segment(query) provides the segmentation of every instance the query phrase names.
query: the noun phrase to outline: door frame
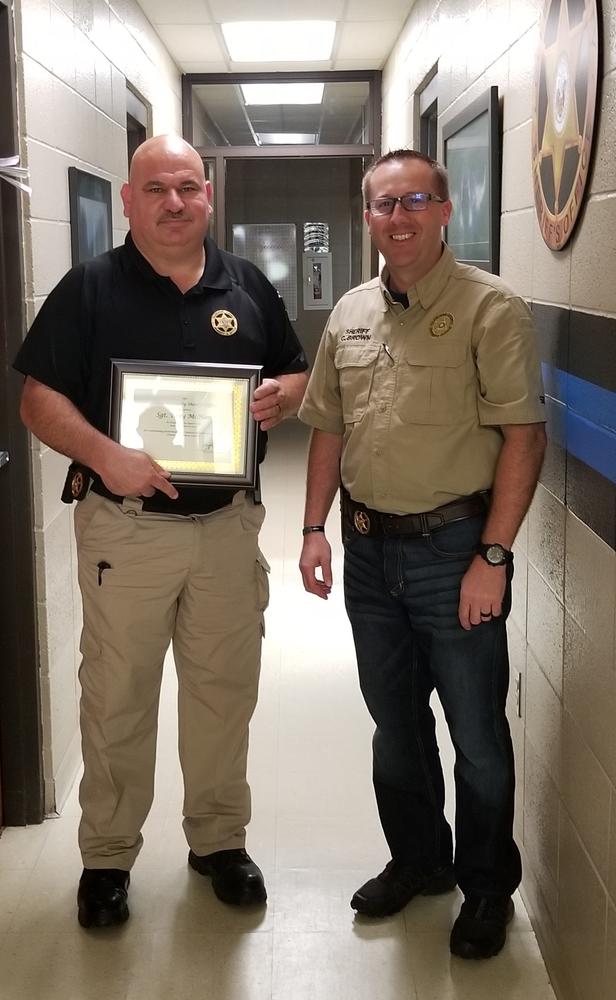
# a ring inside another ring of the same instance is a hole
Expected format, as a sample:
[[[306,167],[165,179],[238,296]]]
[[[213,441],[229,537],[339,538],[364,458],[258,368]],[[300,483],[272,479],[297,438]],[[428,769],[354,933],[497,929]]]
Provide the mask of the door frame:
[[[5,181],[0,181],[0,433],[6,440],[0,441],[0,450],[7,450],[11,459],[0,471],[0,620],[2,624],[2,658],[0,664],[0,756],[2,823],[17,826],[41,822],[44,817],[44,797],[38,635],[35,578],[34,526],[30,443],[28,433],[18,417],[22,377],[12,369],[11,363],[23,339],[25,324],[24,288],[20,193]],[[11,155],[19,150],[16,108],[16,70],[13,37],[12,0],[0,0],[0,155]]]
[[[220,84],[225,85],[255,82],[265,83],[328,82],[365,82],[369,84],[368,110],[369,114],[369,141],[364,144],[330,145],[292,145],[196,147],[202,159],[214,162],[214,177],[209,178],[213,181],[215,195],[214,212],[217,241],[222,248],[229,250],[226,245],[225,196],[225,160],[230,158],[303,159],[307,157],[326,158],[362,158],[366,169],[381,153],[381,95],[382,73],[379,69],[356,71],[305,71],[225,73],[191,73],[182,75],[182,120],[183,136],[189,143],[193,143],[193,115],[192,88],[201,84]],[[370,275],[378,274],[378,251],[370,244]]]

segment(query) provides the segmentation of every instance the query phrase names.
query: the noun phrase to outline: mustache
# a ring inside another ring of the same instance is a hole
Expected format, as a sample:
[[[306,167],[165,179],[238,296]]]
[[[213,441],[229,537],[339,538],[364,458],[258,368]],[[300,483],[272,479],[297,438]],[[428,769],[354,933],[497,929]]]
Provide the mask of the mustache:
[[[182,210],[177,212],[165,211],[164,214],[159,221],[165,221],[169,220],[178,221],[192,221],[192,216],[186,213]]]

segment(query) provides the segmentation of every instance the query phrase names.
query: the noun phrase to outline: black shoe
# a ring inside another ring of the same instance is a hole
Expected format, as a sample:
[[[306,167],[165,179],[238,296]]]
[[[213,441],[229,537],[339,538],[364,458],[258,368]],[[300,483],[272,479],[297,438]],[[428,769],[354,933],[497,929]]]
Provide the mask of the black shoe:
[[[446,866],[427,875],[421,875],[392,859],[379,875],[365,883],[354,895],[351,900],[351,907],[359,913],[371,917],[383,917],[391,915],[402,909],[417,895],[435,895],[448,892],[456,887],[456,878],[452,865]]]
[[[127,899],[130,876],[128,871],[116,869],[84,869],[80,879],[77,897],[78,907],[78,921],[83,928],[112,926],[123,923],[129,918]]]
[[[266,901],[267,895],[264,883],[263,874],[244,849],[221,850],[204,856],[197,855],[190,849],[188,860],[191,867],[202,875],[211,877],[213,890],[218,898],[225,903],[236,905],[262,904]]]
[[[462,905],[460,913],[453,926],[450,938],[450,950],[452,954],[465,959],[483,959],[492,957],[500,952],[506,941],[506,929],[514,914],[513,900],[508,896],[498,896],[488,897],[476,895],[468,895]]]

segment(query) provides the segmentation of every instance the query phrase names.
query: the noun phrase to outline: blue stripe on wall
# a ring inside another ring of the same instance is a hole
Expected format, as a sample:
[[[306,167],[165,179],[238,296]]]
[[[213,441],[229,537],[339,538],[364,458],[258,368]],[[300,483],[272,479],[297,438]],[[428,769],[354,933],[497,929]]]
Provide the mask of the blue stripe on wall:
[[[541,363],[546,395],[566,406],[565,427],[566,440],[557,442],[565,446],[569,452],[612,482],[616,484],[616,393],[603,388],[546,363]],[[558,424],[562,430],[562,422],[558,420],[555,429],[559,438]]]
[[[569,410],[567,414],[566,429],[566,442],[568,451],[612,482],[616,484],[616,432],[600,426]]]
[[[611,430],[616,430],[616,393],[569,374],[567,381],[567,405],[577,413],[591,421]]]
[[[560,369],[542,361],[541,367],[543,382],[546,394],[555,399],[563,403],[567,403],[567,384],[568,374]]]

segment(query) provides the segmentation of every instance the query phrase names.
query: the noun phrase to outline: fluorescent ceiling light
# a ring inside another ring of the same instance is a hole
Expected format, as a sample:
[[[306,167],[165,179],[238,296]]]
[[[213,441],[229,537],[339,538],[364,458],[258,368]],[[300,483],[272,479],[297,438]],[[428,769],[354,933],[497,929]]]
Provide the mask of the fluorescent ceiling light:
[[[324,83],[295,83],[273,84],[242,84],[241,88],[245,105],[317,105],[321,104],[324,88]]]
[[[260,144],[279,144],[283,145],[298,144],[317,144],[317,135],[313,133],[309,134],[305,133],[256,133]]]
[[[331,57],[336,25],[335,21],[270,21],[232,22],[222,23],[221,28],[231,60],[235,62],[277,62],[300,61],[326,61]]]

